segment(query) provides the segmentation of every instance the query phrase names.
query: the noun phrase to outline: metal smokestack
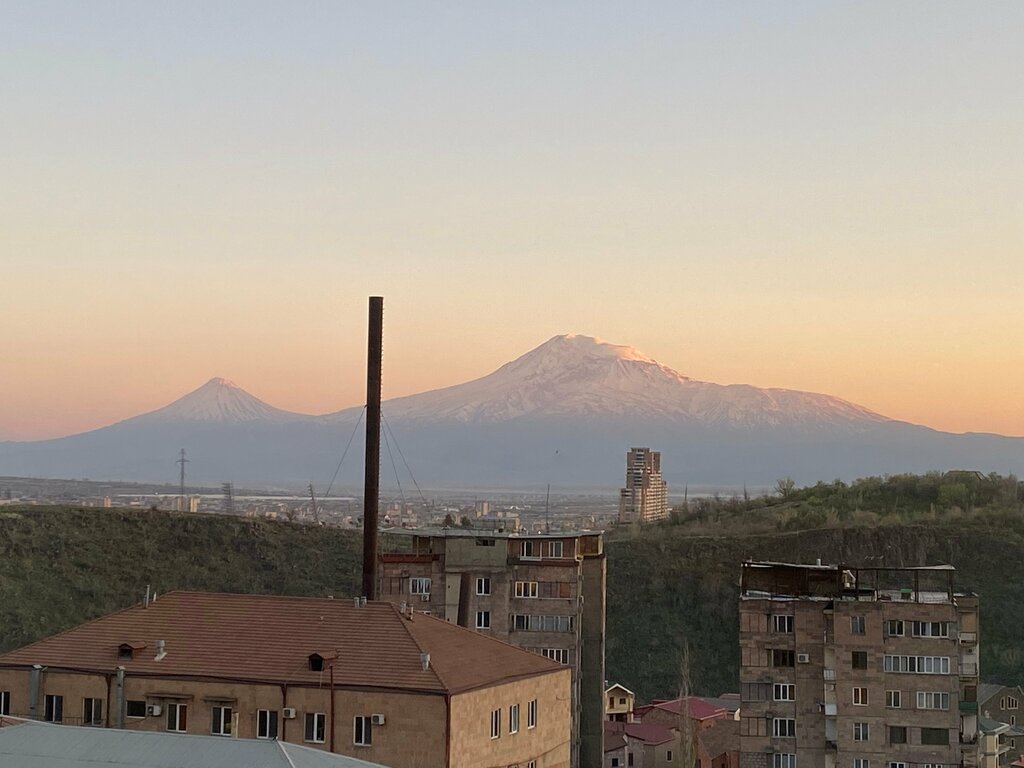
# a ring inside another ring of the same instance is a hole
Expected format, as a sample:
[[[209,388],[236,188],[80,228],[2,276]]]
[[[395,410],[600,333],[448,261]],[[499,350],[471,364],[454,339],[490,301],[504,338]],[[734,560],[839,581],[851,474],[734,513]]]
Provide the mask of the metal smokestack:
[[[377,577],[380,446],[381,412],[382,351],[383,297],[371,296],[369,300],[367,372],[367,390],[363,524],[363,595],[370,600],[377,599]]]

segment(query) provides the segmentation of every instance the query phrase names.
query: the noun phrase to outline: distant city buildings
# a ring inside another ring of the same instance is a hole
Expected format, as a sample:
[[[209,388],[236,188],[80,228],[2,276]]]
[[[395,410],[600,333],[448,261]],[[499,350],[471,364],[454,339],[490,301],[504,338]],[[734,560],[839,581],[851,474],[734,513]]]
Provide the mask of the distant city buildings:
[[[593,768],[602,763],[602,726],[603,722],[606,565],[601,531],[535,533],[497,529],[479,530],[450,528],[390,531],[391,535],[412,539],[404,551],[380,555],[380,599],[413,606],[459,625],[505,641],[565,665],[572,672],[573,745],[580,745],[572,765]]]
[[[668,506],[667,485],[661,476],[661,453],[647,448],[634,447],[628,453],[626,459],[626,486],[620,490],[618,521],[621,524],[644,523],[667,519],[669,511]]]

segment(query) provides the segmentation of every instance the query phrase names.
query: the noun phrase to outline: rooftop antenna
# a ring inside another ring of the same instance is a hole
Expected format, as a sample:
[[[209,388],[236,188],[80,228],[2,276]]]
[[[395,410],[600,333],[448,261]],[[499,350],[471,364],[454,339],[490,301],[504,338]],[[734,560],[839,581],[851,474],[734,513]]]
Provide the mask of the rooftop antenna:
[[[550,532],[549,502],[550,496],[550,484],[548,482],[547,487],[545,505],[545,532],[549,534]]]
[[[320,520],[318,507],[314,487],[312,482],[309,483],[308,489],[311,499],[313,516],[315,523],[319,524]]]
[[[368,319],[367,392],[363,518],[363,596],[374,601],[377,596],[377,578],[379,489],[381,425],[382,349],[383,317],[383,297],[373,295],[369,298]]]
[[[180,451],[180,457],[175,463],[180,465],[179,505],[179,511],[186,511],[185,502],[185,465],[190,462],[186,457],[186,452],[183,447]]]

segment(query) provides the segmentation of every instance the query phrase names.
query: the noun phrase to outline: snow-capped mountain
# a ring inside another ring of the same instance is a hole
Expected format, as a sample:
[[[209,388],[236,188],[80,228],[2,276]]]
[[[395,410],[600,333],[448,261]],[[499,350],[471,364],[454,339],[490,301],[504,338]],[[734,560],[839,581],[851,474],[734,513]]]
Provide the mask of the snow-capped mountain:
[[[794,425],[813,427],[828,425],[858,431],[888,419],[865,408],[835,397],[784,389],[762,389],[747,385],[721,385],[692,379],[660,363],[629,346],[615,345],[587,335],[559,335],[484,377],[454,386],[386,402],[387,417],[418,424],[454,421],[469,424],[491,424],[515,420],[582,417],[621,418],[750,427]]]
[[[166,424],[190,422],[232,424],[255,423],[284,423],[307,420],[313,417],[276,408],[252,395],[227,378],[214,377],[200,387],[166,406],[145,414],[126,420],[122,424]]]

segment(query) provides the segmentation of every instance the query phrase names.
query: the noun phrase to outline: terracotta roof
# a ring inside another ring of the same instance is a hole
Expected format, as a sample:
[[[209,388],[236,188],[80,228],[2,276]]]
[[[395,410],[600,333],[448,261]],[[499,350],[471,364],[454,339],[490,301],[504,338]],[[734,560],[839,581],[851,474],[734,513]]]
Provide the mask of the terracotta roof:
[[[605,721],[604,728],[606,741],[611,737],[620,734],[626,737],[638,740],[649,745],[655,745],[672,741],[675,737],[674,730],[661,725],[636,722],[631,723],[611,721]]]
[[[691,718],[699,721],[724,717],[728,714],[724,708],[711,704],[697,697],[690,696],[686,700],[687,714]],[[652,709],[659,709],[676,715],[680,714],[682,707],[681,703],[683,700],[678,698],[673,700],[656,700],[647,706],[635,708],[637,715],[641,717]]]
[[[0,656],[0,668],[35,664],[108,673],[123,665],[128,675],[230,679],[309,685],[329,685],[331,660],[336,654],[334,685],[454,693],[530,676],[563,671],[565,666],[501,641],[422,613],[409,620],[394,604],[376,601],[356,608],[352,600],[185,592],[168,592],[146,608],[140,604],[100,618]],[[139,644],[144,637],[146,645],[129,660],[118,660],[118,647],[124,643]],[[309,670],[309,656],[316,653],[327,659],[322,672]],[[154,660],[157,640],[164,640],[166,655],[159,661]],[[424,671],[420,654],[430,653],[429,668]]]

